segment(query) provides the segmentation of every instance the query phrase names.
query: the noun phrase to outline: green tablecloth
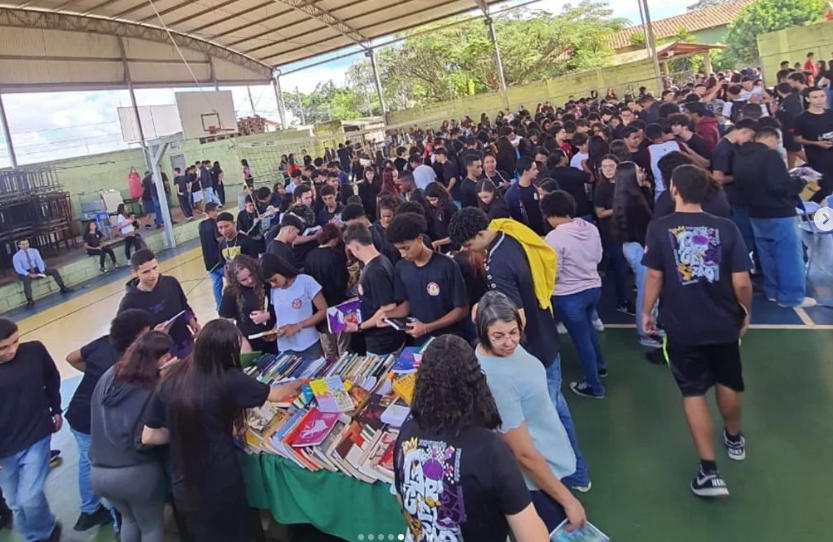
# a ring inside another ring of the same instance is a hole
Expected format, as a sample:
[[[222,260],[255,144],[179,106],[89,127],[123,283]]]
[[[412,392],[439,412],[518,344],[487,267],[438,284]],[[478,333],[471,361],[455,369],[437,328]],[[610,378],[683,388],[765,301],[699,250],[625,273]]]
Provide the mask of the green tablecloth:
[[[251,455],[241,454],[240,462],[246,486],[248,502],[251,507],[269,510],[277,521],[284,524],[310,524],[322,531],[349,541],[357,541],[360,533],[366,541],[368,534],[383,535],[386,540],[390,534],[395,540],[406,531],[406,525],[395,497],[390,492],[390,486],[382,483],[368,484],[341,474],[328,471],[310,472],[281,457],[267,454]]]

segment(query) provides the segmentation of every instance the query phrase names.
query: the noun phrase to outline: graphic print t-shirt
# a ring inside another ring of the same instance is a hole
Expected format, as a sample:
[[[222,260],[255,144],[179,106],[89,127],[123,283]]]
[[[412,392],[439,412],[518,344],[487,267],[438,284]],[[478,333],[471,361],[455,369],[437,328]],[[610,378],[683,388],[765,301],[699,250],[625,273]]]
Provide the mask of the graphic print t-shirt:
[[[531,499],[514,457],[508,447],[496,434],[481,428],[472,428],[461,431],[459,435],[435,433],[423,430],[411,418],[403,426],[395,446],[394,464],[395,488],[402,501],[403,511],[410,531],[415,542],[461,542],[465,541],[490,542],[505,542],[509,529],[505,516],[519,513],[530,504]]]
[[[650,223],[646,236],[646,249],[642,262],[646,267],[663,272],[663,284],[661,293],[659,322],[676,343],[695,345],[722,344],[738,340],[744,312],[736,300],[732,286],[732,273],[749,271],[750,261],[747,249],[735,224],[729,220],[704,213],[674,213]]]

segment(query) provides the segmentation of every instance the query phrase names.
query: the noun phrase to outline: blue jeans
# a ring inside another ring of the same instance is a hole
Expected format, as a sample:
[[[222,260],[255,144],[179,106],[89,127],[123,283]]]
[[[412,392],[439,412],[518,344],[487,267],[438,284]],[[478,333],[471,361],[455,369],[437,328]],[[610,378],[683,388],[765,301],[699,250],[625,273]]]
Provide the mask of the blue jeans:
[[[78,432],[73,429],[70,429],[76,441],[79,455],[78,476],[79,491],[81,500],[80,507],[81,512],[87,514],[92,514],[96,512],[101,505],[100,499],[94,492],[91,486],[90,477],[90,465],[88,456],[90,444],[90,435]]]
[[[589,476],[587,466],[579,448],[576,432],[568,404],[561,391],[561,372],[560,353],[546,370],[547,385],[550,397],[557,410],[559,417],[566,431],[576,457],[576,472],[562,480],[563,483],[569,487],[589,485]]]
[[[203,188],[203,198],[205,203],[213,202],[219,205],[221,203],[219,199],[216,195],[213,188]]]
[[[540,490],[530,491],[530,496],[533,504],[538,515],[544,523],[547,529],[547,532],[551,532],[566,519],[566,514],[563,507],[551,497],[543,491]]]
[[[740,232],[746,246],[748,252],[757,252],[756,248],[755,239],[748,211],[747,209],[736,206],[732,208],[733,220]]]
[[[50,437],[46,437],[27,448],[10,456],[0,458],[0,486],[9,507],[13,511],[15,527],[27,542],[32,542],[48,539],[56,525],[56,521],[51,511],[44,492],[44,486],[49,469]]]
[[[646,267],[641,263],[644,252],[644,248],[641,244],[634,242],[623,243],[623,252],[624,256],[634,273],[637,290],[636,307],[636,317],[637,335],[640,337],[645,337],[642,319],[642,308],[644,297],[644,288],[647,271]]]
[[[160,202],[159,198],[153,198],[154,214],[154,221],[156,225],[163,225],[163,220]]]
[[[552,297],[557,315],[566,328],[576,348],[585,377],[586,382],[595,394],[600,395],[605,392],[598,376],[598,370],[606,367],[596,332],[592,323],[597,305],[600,298],[601,288],[596,287],[573,294]]]
[[[212,286],[212,292],[215,300],[217,311],[219,309],[222,300],[223,286],[223,281],[225,268],[221,263],[211,271],[209,273]]]
[[[806,294],[806,281],[802,247],[798,232],[798,217],[788,217],[786,218],[750,219],[763,275],[762,291],[766,299],[775,299],[780,305],[794,306],[802,302]]]

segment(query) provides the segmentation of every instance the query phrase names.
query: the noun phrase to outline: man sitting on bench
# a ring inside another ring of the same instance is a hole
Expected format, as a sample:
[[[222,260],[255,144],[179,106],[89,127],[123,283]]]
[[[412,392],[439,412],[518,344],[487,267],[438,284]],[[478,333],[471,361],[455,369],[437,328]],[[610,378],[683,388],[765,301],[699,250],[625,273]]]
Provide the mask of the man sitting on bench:
[[[34,304],[32,293],[31,283],[32,279],[42,279],[51,275],[60,289],[60,294],[66,294],[72,292],[65,285],[61,276],[57,269],[47,267],[38,250],[30,247],[29,240],[19,240],[17,244],[19,250],[15,254],[12,259],[14,269],[17,276],[23,283],[24,291],[27,302],[27,308],[32,308]]]

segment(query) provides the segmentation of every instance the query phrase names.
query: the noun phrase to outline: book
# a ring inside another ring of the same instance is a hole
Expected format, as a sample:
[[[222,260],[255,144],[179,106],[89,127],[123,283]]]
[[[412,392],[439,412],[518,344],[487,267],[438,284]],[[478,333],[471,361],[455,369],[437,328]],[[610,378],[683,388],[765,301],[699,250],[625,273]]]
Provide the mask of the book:
[[[294,447],[299,448],[311,446],[316,446],[322,443],[332,430],[338,419],[338,414],[334,413],[324,413],[314,407],[309,410],[310,414],[306,416],[304,424],[291,444]]]
[[[409,405],[411,405],[413,400],[414,389],[416,381],[416,373],[412,373],[396,378],[393,382],[392,387],[393,391]]]
[[[582,529],[569,532],[566,529],[569,520],[564,520],[550,535],[551,542],[610,542],[610,538],[588,521]]]
[[[394,373],[400,375],[416,373],[422,356],[420,347],[405,347],[396,360],[391,370]]]
[[[333,413],[348,412],[355,409],[353,401],[348,393],[347,388],[353,386],[345,385],[340,376],[330,376],[328,377],[316,379],[310,382],[310,386],[319,408],[322,412]]]
[[[410,407],[400,399],[390,404],[381,416],[381,421],[385,424],[398,428],[404,423],[410,413]]]
[[[361,317],[360,302],[357,298],[349,300],[327,309],[327,321],[329,332],[333,334],[345,331],[348,323],[359,325],[362,321]]]

